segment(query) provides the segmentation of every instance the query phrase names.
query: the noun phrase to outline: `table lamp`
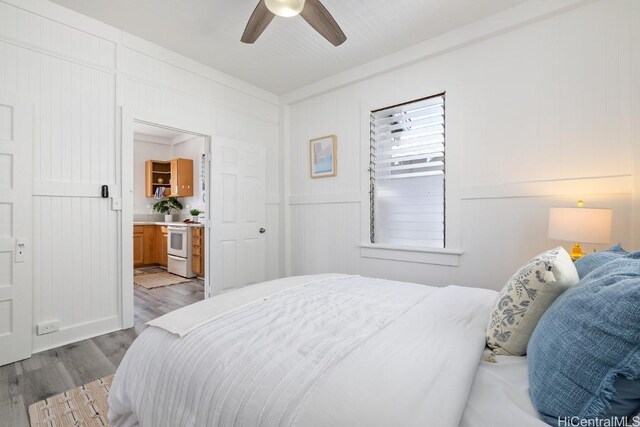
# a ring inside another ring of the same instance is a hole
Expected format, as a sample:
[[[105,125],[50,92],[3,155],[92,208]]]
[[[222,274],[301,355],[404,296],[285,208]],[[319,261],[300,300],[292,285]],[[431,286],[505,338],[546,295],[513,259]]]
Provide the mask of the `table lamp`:
[[[583,208],[584,203],[579,200],[577,208],[562,208],[556,207],[550,208],[548,238],[556,240],[575,242],[571,254],[572,261],[584,256],[580,243],[606,244],[610,242],[611,233],[612,213],[612,209]]]

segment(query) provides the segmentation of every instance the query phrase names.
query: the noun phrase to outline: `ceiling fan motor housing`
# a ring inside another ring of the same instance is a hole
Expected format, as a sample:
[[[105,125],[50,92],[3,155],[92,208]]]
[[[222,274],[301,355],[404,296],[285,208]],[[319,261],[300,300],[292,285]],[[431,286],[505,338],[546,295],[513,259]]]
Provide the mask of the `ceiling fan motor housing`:
[[[284,17],[292,17],[298,15],[303,9],[305,4],[305,0],[265,0],[265,4],[270,11],[276,15]]]

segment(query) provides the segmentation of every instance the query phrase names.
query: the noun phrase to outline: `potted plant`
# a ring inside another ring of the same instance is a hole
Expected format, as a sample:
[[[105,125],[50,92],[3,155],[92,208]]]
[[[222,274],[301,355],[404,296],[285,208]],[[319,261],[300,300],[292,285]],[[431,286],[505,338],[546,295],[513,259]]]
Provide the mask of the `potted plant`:
[[[164,199],[158,202],[153,206],[154,210],[160,213],[165,215],[165,222],[173,222],[173,215],[170,213],[174,210],[182,210],[183,207],[180,201],[175,197],[169,197],[168,199]]]
[[[190,213],[192,216],[192,218],[193,222],[197,223],[198,221],[199,215],[203,212],[198,209],[192,209],[191,208]]]

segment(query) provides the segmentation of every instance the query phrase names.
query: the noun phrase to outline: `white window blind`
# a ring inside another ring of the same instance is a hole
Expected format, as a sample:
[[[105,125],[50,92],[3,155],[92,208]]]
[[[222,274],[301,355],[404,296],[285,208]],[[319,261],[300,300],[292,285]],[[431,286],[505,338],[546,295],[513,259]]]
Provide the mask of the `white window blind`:
[[[370,123],[370,187],[371,205],[370,232],[371,243],[432,248],[444,248],[445,234],[445,96],[441,94],[435,96],[371,112]]]

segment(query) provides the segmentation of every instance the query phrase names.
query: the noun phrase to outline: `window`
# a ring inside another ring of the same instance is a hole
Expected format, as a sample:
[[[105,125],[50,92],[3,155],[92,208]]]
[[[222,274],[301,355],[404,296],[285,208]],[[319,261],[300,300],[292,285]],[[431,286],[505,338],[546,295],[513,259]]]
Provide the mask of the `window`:
[[[445,94],[434,96],[374,111],[370,114],[370,243],[429,248],[444,248],[445,232]]]

